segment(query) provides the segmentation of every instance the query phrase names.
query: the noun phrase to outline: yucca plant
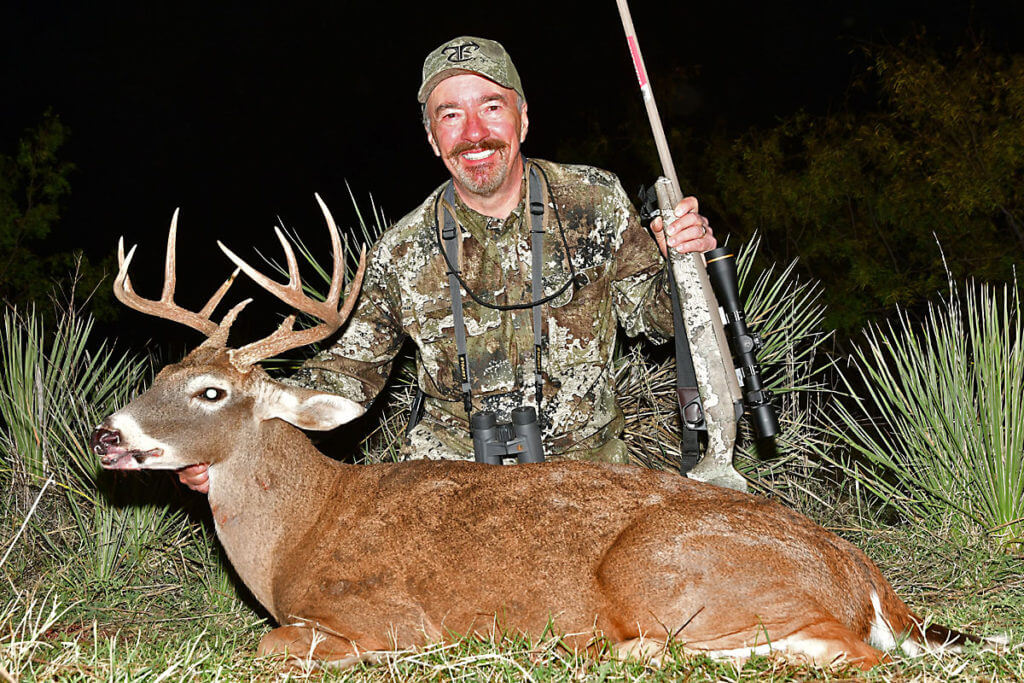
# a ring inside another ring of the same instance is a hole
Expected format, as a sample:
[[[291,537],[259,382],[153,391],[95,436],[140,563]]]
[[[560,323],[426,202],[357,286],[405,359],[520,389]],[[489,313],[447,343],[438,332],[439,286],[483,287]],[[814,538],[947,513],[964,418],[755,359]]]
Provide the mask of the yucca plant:
[[[961,288],[951,282],[948,299],[929,306],[920,324],[902,310],[893,322],[869,327],[863,343],[855,350],[845,382],[853,400],[835,405],[834,434],[860,458],[845,464],[858,483],[891,505],[906,518],[933,528],[946,526],[959,533],[980,529],[1010,543],[1024,541],[1024,336],[1019,289],[1016,284],[997,288],[969,282]]]
[[[24,490],[24,500],[47,479],[52,479],[51,492],[28,520],[35,533],[22,535],[23,542],[36,544],[54,558],[66,558],[65,564],[90,571],[89,576],[67,576],[70,583],[111,580],[122,567],[140,563],[148,550],[163,544],[168,536],[181,533],[182,512],[166,505],[154,480],[138,477],[120,479],[103,471],[88,446],[89,433],[102,418],[128,401],[151,371],[149,359],[115,351],[105,342],[89,348],[93,320],[72,310],[60,313],[51,333],[33,310],[23,314],[9,309],[3,316],[4,338],[0,346],[0,461]],[[22,503],[5,512],[25,512]],[[64,532],[52,533],[55,522]]]
[[[46,330],[41,317],[32,310],[25,313],[9,310],[4,312],[4,338],[0,346],[0,415],[10,447],[3,459],[27,480],[40,482],[51,472],[60,472],[59,482],[87,499],[93,499],[99,467],[86,445],[88,434],[99,418],[127,401],[149,370],[148,360],[114,352],[105,342],[93,350],[88,349],[93,319],[67,311],[59,317],[52,332]]]

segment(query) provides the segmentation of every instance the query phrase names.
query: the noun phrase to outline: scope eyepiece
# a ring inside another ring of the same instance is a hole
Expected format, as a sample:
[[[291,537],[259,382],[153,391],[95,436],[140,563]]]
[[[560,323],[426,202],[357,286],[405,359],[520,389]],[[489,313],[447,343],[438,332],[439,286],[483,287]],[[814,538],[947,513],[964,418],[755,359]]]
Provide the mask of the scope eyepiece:
[[[748,406],[749,413],[752,426],[756,434],[761,438],[768,438],[777,434],[779,430],[779,426],[775,412],[771,405],[767,404]]]

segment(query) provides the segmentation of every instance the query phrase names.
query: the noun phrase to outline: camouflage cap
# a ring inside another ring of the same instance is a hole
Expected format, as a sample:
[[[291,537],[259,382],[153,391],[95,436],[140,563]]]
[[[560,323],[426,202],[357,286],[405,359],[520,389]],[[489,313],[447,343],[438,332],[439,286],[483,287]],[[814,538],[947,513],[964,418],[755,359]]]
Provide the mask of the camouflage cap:
[[[502,45],[496,41],[468,36],[462,36],[445,42],[426,57],[423,67],[422,83],[418,93],[418,100],[421,104],[425,103],[435,86],[446,78],[463,73],[473,73],[484,77],[504,87],[515,90],[525,102],[525,97],[519,75],[510,57]]]

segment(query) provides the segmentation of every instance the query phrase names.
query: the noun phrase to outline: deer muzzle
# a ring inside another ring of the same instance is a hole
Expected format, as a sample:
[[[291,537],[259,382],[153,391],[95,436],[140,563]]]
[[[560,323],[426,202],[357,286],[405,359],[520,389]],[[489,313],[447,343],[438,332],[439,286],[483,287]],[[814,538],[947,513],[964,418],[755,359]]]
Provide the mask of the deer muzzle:
[[[101,466],[105,469],[116,470],[139,470],[147,459],[161,455],[162,451],[158,449],[143,451],[122,447],[122,434],[118,430],[105,427],[101,425],[94,430],[90,439],[90,447],[93,452],[100,457]]]

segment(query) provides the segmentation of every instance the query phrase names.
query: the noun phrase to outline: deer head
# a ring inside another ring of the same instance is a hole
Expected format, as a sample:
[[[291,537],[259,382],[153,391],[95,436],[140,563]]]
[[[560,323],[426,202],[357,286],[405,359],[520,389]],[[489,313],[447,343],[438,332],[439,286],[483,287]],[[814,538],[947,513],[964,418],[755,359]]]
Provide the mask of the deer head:
[[[122,239],[117,247],[120,267],[113,289],[119,301],[138,311],[184,324],[208,335],[206,340],[179,362],[161,369],[151,388],[105,420],[92,434],[91,445],[106,469],[175,469],[201,462],[214,464],[230,456],[238,444],[258,439],[263,425],[277,418],[303,429],[330,430],[363,414],[364,408],[344,397],[283,384],[270,378],[257,363],[282,352],[323,340],[339,329],[352,311],[365,269],[365,247],[361,255],[359,267],[340,308],[344,265],[339,235],[334,220],[320,197],[316,196],[330,231],[334,267],[328,296],[321,302],[304,294],[294,251],[279,229],[274,228],[285,252],[289,274],[288,284],[278,284],[250,266],[221,243],[217,244],[238,267],[199,312],[189,311],[174,303],[177,210],[172,218],[167,245],[163,291],[159,300],[144,299],[135,293],[127,272],[136,247],[125,256]],[[289,315],[271,335],[236,349],[226,346],[231,325],[251,298],[234,305],[218,324],[210,319],[240,270],[296,311],[312,315],[320,321],[316,326],[295,330],[296,314]]]

